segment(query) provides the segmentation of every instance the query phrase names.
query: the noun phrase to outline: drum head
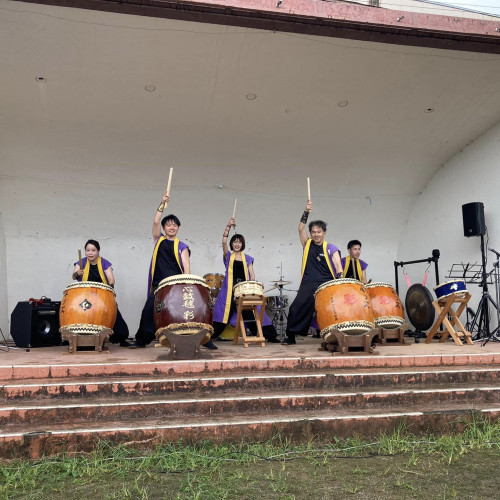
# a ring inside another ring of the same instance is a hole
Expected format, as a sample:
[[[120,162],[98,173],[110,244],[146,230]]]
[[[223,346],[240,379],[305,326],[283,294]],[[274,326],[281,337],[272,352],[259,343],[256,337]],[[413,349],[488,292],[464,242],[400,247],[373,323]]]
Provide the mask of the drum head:
[[[432,304],[433,299],[431,293],[427,288],[420,284],[416,284],[411,286],[408,290],[405,301],[405,306],[407,315],[410,322],[417,330],[424,331],[429,329],[433,325],[435,316],[435,310]]]

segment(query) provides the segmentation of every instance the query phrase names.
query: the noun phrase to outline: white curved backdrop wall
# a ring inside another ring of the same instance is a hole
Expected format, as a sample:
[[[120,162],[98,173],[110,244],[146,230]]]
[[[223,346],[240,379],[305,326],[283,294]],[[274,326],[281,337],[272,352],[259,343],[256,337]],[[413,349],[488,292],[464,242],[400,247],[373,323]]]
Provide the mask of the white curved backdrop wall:
[[[480,237],[464,238],[462,212],[462,205],[471,202],[483,202],[485,207],[485,216],[489,237],[489,246],[500,250],[500,124],[497,124],[479,138],[471,143],[447,162],[433,177],[416,201],[405,225],[399,245],[397,261],[406,261],[428,257],[434,248],[440,249],[441,257],[439,261],[440,271],[440,281],[444,282],[453,263],[481,263]],[[422,279],[426,264],[412,266],[408,266],[408,274],[413,284]],[[468,285],[468,289],[473,293],[472,306],[476,307],[480,294],[480,289],[475,285]],[[488,271],[491,270],[496,257],[488,251]],[[401,297],[405,297],[407,288],[401,274]],[[429,289],[435,286],[433,268],[428,283]],[[490,293],[494,297],[494,287],[490,287]]]

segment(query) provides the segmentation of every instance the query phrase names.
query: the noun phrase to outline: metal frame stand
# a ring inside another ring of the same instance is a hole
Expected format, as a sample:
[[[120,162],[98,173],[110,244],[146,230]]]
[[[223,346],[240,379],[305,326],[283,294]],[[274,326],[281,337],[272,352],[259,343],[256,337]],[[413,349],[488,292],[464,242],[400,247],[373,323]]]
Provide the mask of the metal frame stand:
[[[432,256],[425,259],[416,260],[403,262],[404,261],[394,261],[395,273],[395,281],[396,291],[399,297],[399,290],[398,267],[404,268],[404,266],[413,264],[422,263],[429,263],[434,262],[435,268],[436,285],[440,284],[439,283],[439,273],[438,262],[440,255],[439,250],[435,249],[432,252]],[[417,329],[414,330],[416,331],[406,334],[415,338],[415,343],[419,343],[421,338],[426,338],[427,334]]]
[[[496,288],[497,302],[494,301],[489,293],[487,280],[488,274],[486,271],[486,257],[484,245],[484,235],[481,235],[482,273],[482,278],[480,286],[482,287],[483,291],[476,313],[470,325],[470,331],[473,331],[477,323],[477,333],[473,340],[485,339],[482,343],[483,347],[490,339],[499,340],[494,336],[499,329],[498,325],[495,330],[490,331],[490,319],[489,302],[493,305],[497,311],[497,320],[499,315],[498,306],[498,297],[499,293],[498,288],[498,284],[496,284]],[[498,255],[496,264],[498,273]],[[496,277],[496,281],[498,281],[498,275]]]

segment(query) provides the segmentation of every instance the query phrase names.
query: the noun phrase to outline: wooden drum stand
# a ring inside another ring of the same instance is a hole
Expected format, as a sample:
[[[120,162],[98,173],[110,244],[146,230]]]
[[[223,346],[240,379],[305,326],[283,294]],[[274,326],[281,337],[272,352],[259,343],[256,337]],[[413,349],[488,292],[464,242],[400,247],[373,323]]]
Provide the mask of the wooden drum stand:
[[[263,295],[242,295],[234,299],[237,305],[237,316],[233,342],[234,345],[237,345],[240,334],[245,348],[251,343],[259,344],[260,342],[261,347],[265,347],[265,339],[262,330],[266,301],[266,297]],[[249,310],[253,311],[257,328],[257,336],[247,336],[242,313],[245,310]],[[258,306],[261,307],[260,315],[258,312]]]

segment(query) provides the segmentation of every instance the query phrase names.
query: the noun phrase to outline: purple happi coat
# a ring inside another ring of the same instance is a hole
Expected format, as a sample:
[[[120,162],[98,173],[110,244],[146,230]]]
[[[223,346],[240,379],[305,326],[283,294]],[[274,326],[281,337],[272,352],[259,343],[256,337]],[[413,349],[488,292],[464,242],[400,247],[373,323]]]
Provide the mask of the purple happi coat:
[[[213,322],[228,323],[234,326],[236,325],[237,311],[236,311],[228,318],[231,304],[233,301],[233,292],[232,292],[234,284],[232,278],[233,272],[232,265],[234,261],[234,254],[229,251],[225,259],[223,259],[226,271],[224,280],[213,310]],[[255,261],[252,257],[242,252],[243,261],[245,270],[245,275],[248,281],[248,267]],[[263,327],[272,324],[267,314],[264,314]],[[261,309],[259,306],[258,310],[260,314]],[[231,286],[229,293],[228,292],[229,286]]]

